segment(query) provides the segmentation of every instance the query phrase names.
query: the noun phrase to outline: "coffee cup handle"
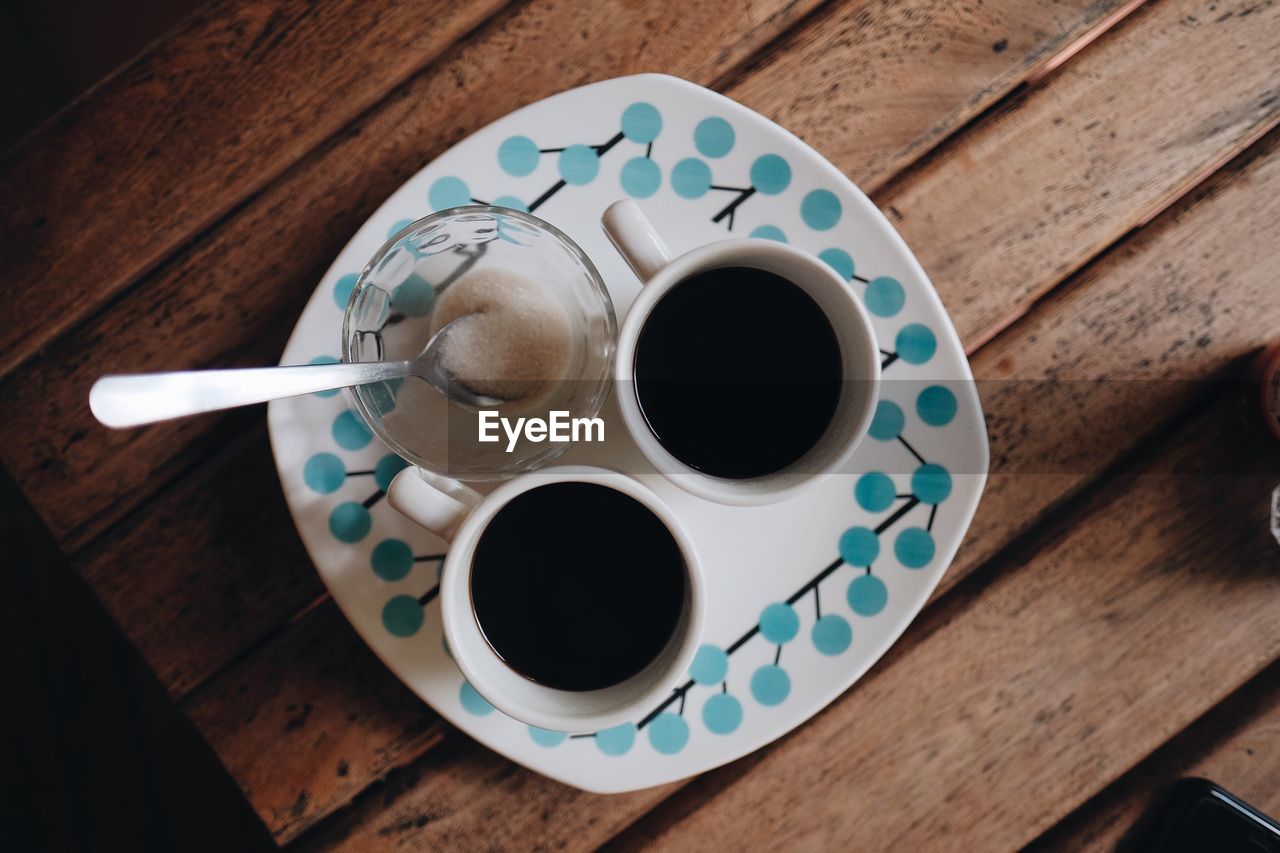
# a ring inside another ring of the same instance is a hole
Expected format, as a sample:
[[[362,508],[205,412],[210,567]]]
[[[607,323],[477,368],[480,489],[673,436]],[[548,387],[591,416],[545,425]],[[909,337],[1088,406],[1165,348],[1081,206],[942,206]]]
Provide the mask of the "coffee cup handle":
[[[393,480],[387,492],[388,503],[399,512],[447,542],[451,542],[459,526],[483,498],[478,492],[455,480],[429,473],[413,465],[402,470]]]
[[[653,278],[671,259],[671,253],[653,225],[645,216],[637,203],[628,198],[613,203],[604,211],[601,222],[606,235],[643,284]]]

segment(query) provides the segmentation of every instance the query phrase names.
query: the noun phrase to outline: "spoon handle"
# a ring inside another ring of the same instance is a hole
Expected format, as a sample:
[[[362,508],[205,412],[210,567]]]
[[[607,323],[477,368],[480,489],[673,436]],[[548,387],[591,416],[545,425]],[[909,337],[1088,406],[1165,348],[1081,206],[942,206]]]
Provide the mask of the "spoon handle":
[[[90,407],[96,418],[107,427],[123,428],[293,396],[399,378],[410,375],[413,361],[348,363],[104,376],[95,383],[90,393]]]

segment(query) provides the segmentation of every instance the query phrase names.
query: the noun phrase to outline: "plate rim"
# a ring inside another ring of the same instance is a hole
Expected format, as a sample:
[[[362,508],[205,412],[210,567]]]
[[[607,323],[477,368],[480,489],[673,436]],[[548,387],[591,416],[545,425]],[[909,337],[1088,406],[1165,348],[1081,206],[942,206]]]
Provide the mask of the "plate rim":
[[[958,361],[962,374],[945,380],[965,387],[962,392],[974,412],[975,442],[974,471],[960,476],[975,483],[964,499],[947,504],[958,520],[956,538],[936,556],[942,568],[912,596],[897,623],[883,633],[872,654],[863,654],[858,665],[842,670],[810,711],[807,707],[789,715],[787,728],[762,740],[748,739],[711,763],[701,765],[696,769],[644,785],[626,784],[626,769],[611,777],[620,784],[591,784],[561,771],[559,765],[536,766],[477,735],[453,711],[427,699],[398,671],[394,659],[365,637],[351,611],[320,567],[315,548],[301,532],[298,512],[288,498],[279,443],[284,440],[283,408],[277,400],[268,404],[268,437],[281,491],[302,544],[328,594],[359,639],[415,697],[452,726],[500,755],[538,774],[587,792],[609,794],[636,791],[695,777],[757,751],[801,727],[855,686],[916,621],[954,560],[970,528],[988,481],[990,458],[990,440],[969,357],[935,286],[900,233],[862,190],[823,155],[790,130],[757,111],[721,93],[676,76],[654,71],[603,79],[559,91],[515,109],[476,129],[425,163],[397,185],[357,227],[322,274],[311,298],[338,266],[339,259],[364,228],[386,210],[403,188],[438,161],[490,128],[566,94],[631,82],[650,81],[741,111],[771,126],[831,184],[837,184],[857,200],[877,229],[876,239],[884,239],[917,277],[926,284],[925,295],[946,323],[934,331],[947,339],[960,356]],[[312,303],[309,298],[282,351],[281,364],[300,332],[302,315]],[[342,391],[350,409],[350,391]]]

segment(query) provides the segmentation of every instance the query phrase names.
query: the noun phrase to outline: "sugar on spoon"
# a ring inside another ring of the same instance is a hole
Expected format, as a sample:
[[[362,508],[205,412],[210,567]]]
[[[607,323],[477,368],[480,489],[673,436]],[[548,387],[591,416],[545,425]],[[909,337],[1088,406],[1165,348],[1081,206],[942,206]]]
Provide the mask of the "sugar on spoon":
[[[417,357],[406,361],[347,363],[101,376],[90,390],[89,405],[95,417],[104,425],[115,428],[133,427],[166,420],[317,392],[415,376],[455,402],[477,408],[495,408],[508,400],[475,393],[443,366],[441,356],[451,334],[476,315],[466,315],[451,321],[434,334]]]

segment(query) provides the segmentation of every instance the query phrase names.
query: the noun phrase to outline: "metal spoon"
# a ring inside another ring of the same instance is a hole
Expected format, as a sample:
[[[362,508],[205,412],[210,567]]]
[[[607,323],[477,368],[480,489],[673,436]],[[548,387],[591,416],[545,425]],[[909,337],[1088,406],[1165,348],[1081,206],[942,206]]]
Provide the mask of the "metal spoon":
[[[476,408],[494,408],[508,401],[475,393],[442,366],[439,355],[450,334],[473,315],[452,320],[433,335],[417,358],[407,361],[351,363],[102,376],[90,390],[90,408],[97,419],[107,427],[124,428],[299,395],[414,376],[418,377],[452,400]]]

